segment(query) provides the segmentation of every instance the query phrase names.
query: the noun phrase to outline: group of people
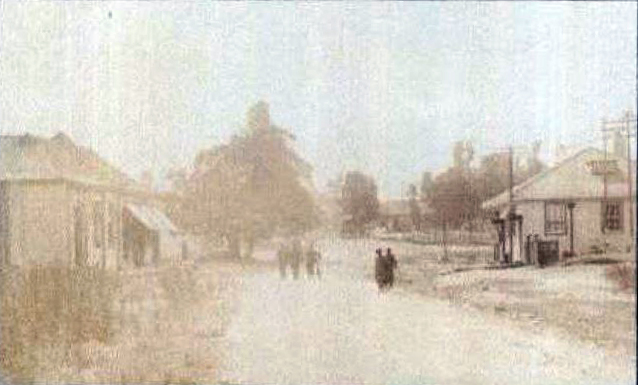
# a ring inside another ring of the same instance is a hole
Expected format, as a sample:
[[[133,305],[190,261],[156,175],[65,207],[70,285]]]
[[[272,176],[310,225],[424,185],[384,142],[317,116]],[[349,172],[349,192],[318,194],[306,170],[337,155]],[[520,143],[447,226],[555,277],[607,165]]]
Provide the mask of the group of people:
[[[320,278],[321,276],[320,264],[321,256],[320,252],[316,248],[314,242],[310,242],[305,249],[300,239],[293,239],[292,243],[282,243],[279,248],[277,255],[278,259],[281,278],[286,278],[288,266],[290,266],[292,275],[294,279],[299,279],[302,262],[305,263],[306,271],[309,278],[315,277]]]
[[[375,270],[375,279],[380,290],[392,288],[394,281],[394,272],[398,265],[396,258],[389,247],[383,256],[383,250],[379,247],[376,251]]]

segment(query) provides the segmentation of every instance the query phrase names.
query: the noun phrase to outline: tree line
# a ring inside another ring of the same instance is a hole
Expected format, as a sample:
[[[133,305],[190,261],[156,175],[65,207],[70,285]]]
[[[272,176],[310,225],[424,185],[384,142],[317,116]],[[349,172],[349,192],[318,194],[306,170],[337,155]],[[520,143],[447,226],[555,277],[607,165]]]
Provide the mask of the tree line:
[[[481,203],[507,190],[510,183],[510,152],[498,152],[485,155],[476,163],[474,150],[471,142],[461,141],[454,144],[452,150],[452,165],[435,177],[431,171],[424,171],[418,189],[416,184],[410,184],[408,191],[408,201],[413,228],[417,230],[426,225],[434,226],[444,230],[451,229],[468,228],[471,232],[474,225],[484,223],[490,214],[481,209]],[[357,172],[346,173],[342,186],[341,205],[349,225],[345,231],[357,232],[379,217],[379,202],[377,196],[377,188],[373,177]],[[539,158],[541,142],[536,142],[531,145],[527,154],[515,157],[512,161],[512,184],[516,185],[545,169],[545,165]],[[424,203],[429,209],[427,213],[421,212],[422,205],[418,203]]]

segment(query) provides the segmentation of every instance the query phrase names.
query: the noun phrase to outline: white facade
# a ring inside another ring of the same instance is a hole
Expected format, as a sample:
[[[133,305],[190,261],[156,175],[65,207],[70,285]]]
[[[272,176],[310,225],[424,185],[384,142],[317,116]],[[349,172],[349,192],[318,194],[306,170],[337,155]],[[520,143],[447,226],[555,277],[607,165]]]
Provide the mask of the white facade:
[[[522,221],[513,234],[513,261],[525,262],[525,250],[527,238],[537,236],[540,241],[557,241],[560,259],[571,250],[571,240],[573,235],[573,250],[575,254],[584,254],[601,250],[627,251],[632,244],[631,225],[631,211],[635,212],[635,188],[630,201],[627,168],[627,159],[612,156],[596,149],[590,148],[581,151],[552,168],[529,179],[513,189],[512,205],[516,214],[522,216]],[[506,192],[483,204],[483,208],[498,210],[502,219],[506,217],[510,207],[509,196]],[[505,250],[509,253],[509,233],[505,237]],[[635,186],[635,165],[632,170],[631,186]]]

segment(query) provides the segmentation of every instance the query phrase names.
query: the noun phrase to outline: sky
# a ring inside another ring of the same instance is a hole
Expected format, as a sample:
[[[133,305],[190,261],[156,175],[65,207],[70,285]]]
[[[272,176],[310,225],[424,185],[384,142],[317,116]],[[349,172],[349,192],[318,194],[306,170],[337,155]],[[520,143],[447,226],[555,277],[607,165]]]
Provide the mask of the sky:
[[[451,164],[453,141],[471,140],[478,156],[510,146],[523,146],[535,140],[543,140],[543,156],[550,158],[559,142],[570,146],[601,145],[600,123],[603,118],[616,118],[636,106],[636,2],[353,2],[108,2],[24,2],[0,0],[0,134],[29,133],[48,136],[64,131],[134,177],[148,169],[160,180],[169,169],[191,165],[197,151],[225,142],[244,127],[246,110],[259,99],[269,102],[272,121],[296,134],[295,148],[313,165],[315,188],[324,191],[327,181],[348,170],[360,170],[375,177],[382,197],[400,196],[408,183],[417,181],[424,170],[437,171]]]

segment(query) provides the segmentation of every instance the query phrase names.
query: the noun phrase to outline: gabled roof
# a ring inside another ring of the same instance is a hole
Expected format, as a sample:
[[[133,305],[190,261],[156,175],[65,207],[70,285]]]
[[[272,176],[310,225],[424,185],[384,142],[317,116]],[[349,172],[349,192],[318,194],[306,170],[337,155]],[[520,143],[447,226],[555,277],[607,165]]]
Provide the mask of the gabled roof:
[[[62,133],[58,134],[50,138],[41,137],[28,134],[22,135],[6,135],[0,136],[0,180],[28,180],[61,179],[71,180],[85,184],[94,184],[118,187],[137,187],[135,182],[123,173],[99,157],[96,153],[89,149],[75,144],[69,137]]]
[[[604,179],[602,175],[598,175],[591,170],[590,166],[591,162],[605,160],[605,152],[594,148],[586,148],[559,162],[554,166],[530,178],[513,188],[513,202],[537,200],[586,199],[602,199],[604,195]],[[608,176],[607,185],[607,197],[628,197],[627,176],[627,159],[619,158],[608,154],[607,159],[615,162],[618,171]],[[505,191],[499,195],[483,203],[482,207],[486,209],[500,207],[509,203],[509,192]],[[632,180],[634,186],[636,179],[635,162],[632,162]]]

